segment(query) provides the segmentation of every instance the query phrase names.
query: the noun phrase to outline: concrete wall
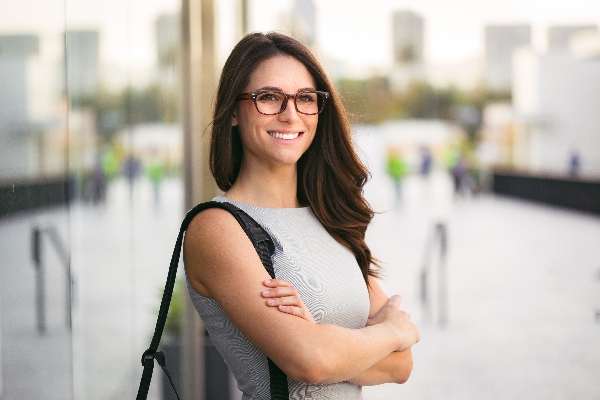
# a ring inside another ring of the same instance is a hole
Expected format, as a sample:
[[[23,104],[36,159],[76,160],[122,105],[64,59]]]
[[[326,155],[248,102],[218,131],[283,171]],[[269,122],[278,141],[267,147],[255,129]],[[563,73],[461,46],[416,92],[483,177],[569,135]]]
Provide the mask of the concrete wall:
[[[567,50],[556,50],[539,55],[529,51],[519,51],[515,57],[515,77],[513,81],[513,103],[519,134],[523,139],[520,147],[514,150],[526,153],[524,165],[533,170],[561,173],[567,171],[570,155],[575,151],[579,153],[581,161],[581,174],[600,176],[600,58],[592,59],[577,58]]]

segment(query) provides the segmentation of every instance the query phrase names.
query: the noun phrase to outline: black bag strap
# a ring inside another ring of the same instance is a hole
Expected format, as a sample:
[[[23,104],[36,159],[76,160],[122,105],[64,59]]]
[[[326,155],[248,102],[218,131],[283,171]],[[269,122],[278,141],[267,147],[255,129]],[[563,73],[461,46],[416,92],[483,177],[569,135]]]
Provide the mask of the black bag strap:
[[[230,212],[236,219],[252,243],[260,258],[263,265],[271,277],[275,278],[274,270],[271,258],[275,249],[272,239],[264,229],[251,217],[242,210],[230,203],[212,201],[198,204],[188,212],[183,221],[179,232],[172,256],[166,283],[152,340],[148,349],[143,353],[141,361],[144,367],[136,400],[146,400],[152,376],[155,358],[165,372],[179,400],[179,397],[170,374],[166,366],[164,354],[157,350],[164,328],[174,287],[175,279],[183,242],[184,233],[192,220],[198,213],[209,208],[220,208]],[[272,400],[287,400],[289,396],[286,374],[268,357],[268,362],[270,378],[270,391]]]

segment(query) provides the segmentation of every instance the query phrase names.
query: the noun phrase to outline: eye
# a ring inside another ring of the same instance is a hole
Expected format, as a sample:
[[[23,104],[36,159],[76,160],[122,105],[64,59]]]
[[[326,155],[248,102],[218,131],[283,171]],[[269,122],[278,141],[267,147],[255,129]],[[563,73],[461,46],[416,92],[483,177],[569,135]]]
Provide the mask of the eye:
[[[265,92],[257,95],[257,101],[259,101],[265,103],[277,103],[281,101],[281,97],[282,97],[279,93],[271,92]]]
[[[297,97],[296,101],[302,103],[312,103],[316,102],[316,94],[314,93],[301,93],[297,95]]]

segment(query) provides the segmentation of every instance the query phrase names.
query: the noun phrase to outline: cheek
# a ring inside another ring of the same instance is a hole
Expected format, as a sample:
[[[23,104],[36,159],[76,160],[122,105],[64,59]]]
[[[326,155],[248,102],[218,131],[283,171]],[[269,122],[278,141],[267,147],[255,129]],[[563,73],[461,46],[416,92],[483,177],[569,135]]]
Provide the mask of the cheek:
[[[263,131],[268,124],[268,120],[266,123],[260,116],[253,115],[249,115],[243,112],[237,114],[237,118],[236,119],[237,123],[236,127],[242,141],[252,141],[261,136]]]
[[[310,128],[314,135],[316,132],[319,121],[318,118],[315,118],[307,123],[307,124]]]
[[[245,131],[249,131],[253,130],[257,127],[263,126],[268,122],[268,118],[265,118],[266,116],[259,114],[255,109],[253,104],[245,104],[239,106],[235,113],[234,119],[233,117],[231,122],[235,121],[238,127]]]

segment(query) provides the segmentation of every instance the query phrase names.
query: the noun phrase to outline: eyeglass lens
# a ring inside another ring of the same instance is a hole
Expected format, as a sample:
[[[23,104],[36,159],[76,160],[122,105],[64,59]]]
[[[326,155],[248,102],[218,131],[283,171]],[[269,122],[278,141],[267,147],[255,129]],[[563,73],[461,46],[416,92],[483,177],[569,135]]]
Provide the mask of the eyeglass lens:
[[[287,96],[280,92],[270,91],[257,94],[255,102],[258,111],[264,114],[277,114],[281,112],[284,101],[287,101]],[[294,95],[294,100],[297,111],[304,114],[318,114],[324,106],[325,98],[322,94],[314,92],[301,92]]]

